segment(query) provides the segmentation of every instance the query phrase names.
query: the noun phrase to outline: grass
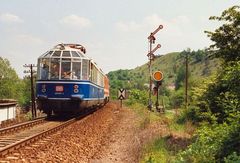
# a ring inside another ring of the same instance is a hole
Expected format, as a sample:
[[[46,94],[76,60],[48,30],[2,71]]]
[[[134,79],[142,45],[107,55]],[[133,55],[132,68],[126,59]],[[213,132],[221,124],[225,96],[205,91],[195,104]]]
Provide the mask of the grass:
[[[28,113],[24,115],[24,119],[28,120],[32,120],[32,114],[30,110],[29,112],[26,112]]]
[[[166,138],[158,138],[150,144],[145,147],[144,152],[143,159],[140,161],[143,163],[162,163],[169,162],[174,159],[174,158],[167,148]]]
[[[168,127],[169,127],[170,131],[179,132],[185,132],[186,128],[187,127],[183,124],[180,124],[176,122],[177,117],[176,116],[173,112],[167,112],[165,116],[169,119],[170,123]]]
[[[177,154],[179,151],[185,149],[189,144],[191,140],[190,141],[190,136],[185,136],[191,134],[194,132],[194,126],[189,122],[182,124],[177,123],[177,118],[174,112],[168,111],[167,110],[165,114],[160,114],[156,112],[150,112],[146,107],[141,104],[137,103],[135,103],[129,106],[129,107],[135,111],[140,118],[139,126],[142,130],[146,129],[152,125],[150,124],[158,123],[162,124],[161,127],[165,126],[166,130],[164,131],[166,132],[164,137],[159,136],[155,139],[144,145],[142,153],[142,157],[140,162],[145,163],[163,163],[174,162]]]
[[[154,123],[154,122],[162,120],[161,119],[161,117],[159,116],[154,112],[149,111],[146,106],[142,105],[144,104],[135,103],[131,105],[130,104],[130,108],[134,110],[140,118],[139,126],[141,129],[145,129],[150,123]]]

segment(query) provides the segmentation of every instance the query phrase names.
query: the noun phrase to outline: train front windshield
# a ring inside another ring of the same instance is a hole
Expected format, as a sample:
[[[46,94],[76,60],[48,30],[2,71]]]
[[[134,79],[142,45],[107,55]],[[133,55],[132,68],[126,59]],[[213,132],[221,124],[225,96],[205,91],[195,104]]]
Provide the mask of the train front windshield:
[[[76,56],[79,54],[74,51],[75,52],[70,53],[70,51],[56,51],[50,53],[54,53],[50,55],[46,54],[45,56],[39,58],[38,61],[38,80],[88,80],[89,64],[89,60],[85,59],[81,59],[81,58]],[[81,63],[83,62],[84,64]],[[84,66],[83,68],[81,67]]]

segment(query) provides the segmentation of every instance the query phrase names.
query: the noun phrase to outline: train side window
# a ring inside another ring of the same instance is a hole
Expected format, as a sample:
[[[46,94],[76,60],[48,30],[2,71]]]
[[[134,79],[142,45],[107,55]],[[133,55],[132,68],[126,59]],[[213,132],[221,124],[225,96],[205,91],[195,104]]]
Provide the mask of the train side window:
[[[93,64],[91,64],[91,81],[96,84],[99,84],[97,83],[98,79],[98,71],[95,65]]]
[[[82,79],[85,80],[89,80],[88,73],[89,69],[88,71],[89,65],[89,60],[83,59],[82,62]]]

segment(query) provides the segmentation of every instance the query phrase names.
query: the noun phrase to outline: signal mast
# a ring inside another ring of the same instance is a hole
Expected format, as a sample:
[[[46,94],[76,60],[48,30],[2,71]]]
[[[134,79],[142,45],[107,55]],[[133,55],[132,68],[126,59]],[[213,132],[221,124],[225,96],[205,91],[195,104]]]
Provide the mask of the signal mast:
[[[154,44],[156,39],[154,35],[160,30],[164,27],[162,25],[158,25],[160,26],[153,32],[152,32],[148,38],[149,42],[149,53],[147,54],[149,61],[149,66],[148,64],[149,68],[149,94],[148,109],[151,110],[152,110],[152,98],[151,100],[152,96],[151,98],[152,90],[152,69],[151,65],[153,60],[154,60],[155,55],[154,54],[155,51],[161,47],[161,46],[159,43],[153,50],[152,48],[152,44]]]

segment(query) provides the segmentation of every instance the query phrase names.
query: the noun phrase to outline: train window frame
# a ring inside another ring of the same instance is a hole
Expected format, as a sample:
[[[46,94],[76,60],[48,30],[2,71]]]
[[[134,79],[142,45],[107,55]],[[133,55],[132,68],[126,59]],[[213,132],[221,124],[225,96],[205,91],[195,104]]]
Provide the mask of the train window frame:
[[[104,87],[104,74],[100,68],[93,62],[91,62],[90,71],[90,81],[93,83],[102,87]]]
[[[98,71],[95,64],[93,63],[91,63],[91,81],[96,84],[97,84],[97,75]]]
[[[50,61],[50,77],[48,77],[52,80],[59,80],[61,74],[60,69],[61,71],[61,59],[59,58],[51,58]]]
[[[81,52],[77,51],[76,51],[79,55],[81,58],[85,58],[83,54]]]
[[[62,58],[71,58],[71,54],[70,51],[65,50],[65,51],[62,52]],[[66,56],[66,54],[67,54],[67,55]]]
[[[53,52],[54,51],[49,51],[42,57],[45,58],[50,58]]]
[[[50,58],[39,58],[38,61],[38,79],[41,80],[49,80],[50,68]]]
[[[89,80],[89,60],[87,59],[82,59],[82,68],[81,72],[82,70],[81,75],[81,79],[84,80]]]
[[[82,62],[80,61],[76,61],[72,60],[72,70],[71,68],[72,72],[72,80],[81,80],[82,78]]]
[[[81,56],[76,52],[78,51],[70,51],[72,55],[73,58],[81,58]]]
[[[87,80],[85,81],[91,80],[91,65],[92,61],[86,56],[78,50],[70,48],[60,49],[55,48],[53,49],[48,51],[39,57],[38,69],[38,80],[66,80],[65,76],[64,78],[63,76],[65,71],[69,72],[67,79],[70,80]],[[48,76],[44,78],[40,76],[44,73],[41,69],[43,67],[41,63],[40,65],[40,60],[41,62],[45,59],[49,60],[48,61]],[[97,77],[95,77],[94,83],[98,83]],[[97,66],[95,71],[99,71],[99,68],[98,70]],[[94,72],[95,76],[99,72]]]
[[[67,80],[71,79],[72,73],[72,62],[71,58],[61,58],[61,73],[60,75],[62,80],[66,80],[67,78]],[[67,65],[64,65],[65,64]]]
[[[58,50],[54,51],[54,53],[52,53],[52,58],[60,58],[62,54],[62,50]],[[60,53],[60,54],[57,53],[61,52]],[[56,55],[55,56],[55,54],[56,54]]]

